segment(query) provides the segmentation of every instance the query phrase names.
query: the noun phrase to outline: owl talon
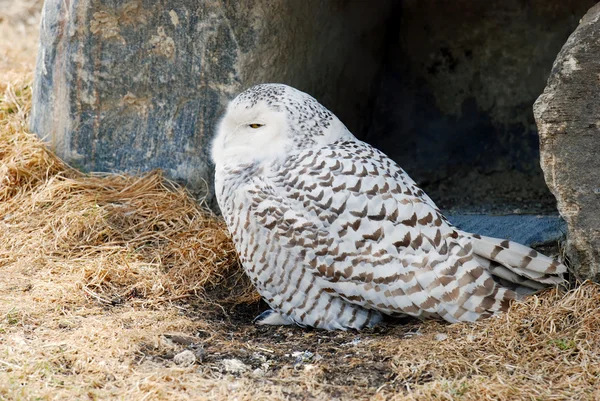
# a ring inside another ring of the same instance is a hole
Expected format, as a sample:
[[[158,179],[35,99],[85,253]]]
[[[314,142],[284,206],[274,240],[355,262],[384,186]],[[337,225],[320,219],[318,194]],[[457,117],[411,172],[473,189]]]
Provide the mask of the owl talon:
[[[253,321],[254,324],[261,325],[291,325],[295,323],[292,320],[271,309],[265,311],[256,317]]]

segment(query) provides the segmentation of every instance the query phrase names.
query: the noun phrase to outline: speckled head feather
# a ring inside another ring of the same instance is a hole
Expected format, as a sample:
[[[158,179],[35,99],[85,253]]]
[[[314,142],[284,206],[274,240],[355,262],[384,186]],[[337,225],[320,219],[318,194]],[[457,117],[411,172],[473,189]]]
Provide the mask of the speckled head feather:
[[[281,84],[261,84],[252,87],[238,95],[229,105],[219,127],[218,133],[213,144],[213,160],[221,158],[227,151],[228,144],[232,143],[231,137],[237,137],[236,145],[244,144],[248,152],[242,152],[238,148],[228,160],[234,162],[246,162],[250,159],[261,160],[272,158],[280,158],[286,154],[313,146],[321,146],[344,137],[352,136],[340,120],[311,96],[294,88]],[[265,158],[265,147],[271,150]]]
[[[218,202],[245,270],[272,310],[258,318],[260,324],[293,324],[329,329],[358,329],[379,323],[383,314],[442,318],[451,322],[478,320],[506,310],[513,299],[546,286],[560,283],[565,266],[522,245],[460,231],[445,219],[433,202],[397,164],[380,151],[355,138],[335,116],[309,95],[282,84],[265,84],[250,88],[231,102],[219,126],[212,150],[215,167],[215,188]]]
[[[238,95],[232,102],[232,105],[244,107],[248,109],[255,107],[260,101],[276,111],[285,111],[292,130],[300,137],[310,138],[323,135],[323,131],[329,127],[334,119],[338,120],[334,115],[311,96],[307,94],[289,86],[281,84],[261,84],[252,87]]]

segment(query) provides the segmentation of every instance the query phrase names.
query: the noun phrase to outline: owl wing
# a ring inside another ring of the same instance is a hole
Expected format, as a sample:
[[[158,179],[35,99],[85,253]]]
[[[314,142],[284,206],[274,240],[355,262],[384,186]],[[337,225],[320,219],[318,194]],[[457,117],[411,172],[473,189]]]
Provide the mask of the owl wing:
[[[362,142],[347,141],[316,150],[308,150],[289,158],[271,171],[253,180],[248,193],[256,205],[247,213],[250,220],[260,228],[269,232],[276,246],[294,250],[297,259],[314,277],[319,287],[352,303],[389,314],[406,314],[416,316],[438,315],[450,321],[475,320],[507,307],[508,299],[514,298],[512,292],[498,286],[486,269],[475,259],[470,238],[463,235],[445,219],[435,205],[396,164],[381,152]]]

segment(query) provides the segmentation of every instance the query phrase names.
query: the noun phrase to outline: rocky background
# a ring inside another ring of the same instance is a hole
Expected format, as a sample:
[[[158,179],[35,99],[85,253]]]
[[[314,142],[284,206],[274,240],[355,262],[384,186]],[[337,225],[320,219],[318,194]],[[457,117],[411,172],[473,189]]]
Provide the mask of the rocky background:
[[[456,216],[471,213],[500,214],[515,213],[556,214],[556,200],[547,187],[540,165],[538,132],[531,107],[545,86],[555,57],[595,0],[510,0],[499,2],[414,0],[369,2],[346,0],[252,0],[241,2],[178,0],[170,1],[46,0],[42,20],[31,126],[65,161],[85,171],[146,171],[160,167],[168,177],[184,183],[197,197],[205,197],[214,208],[209,147],[215,126],[228,101],[242,90],[258,82],[284,82],[312,94],[341,118],[358,137],[367,141],[394,157],[442,208]],[[598,238],[597,186],[591,163],[598,141],[595,131],[599,93],[594,85],[598,57],[585,42],[599,31],[597,18],[589,16],[567,45],[581,62],[574,63],[565,49],[551,73],[550,85],[562,98],[557,108],[538,106],[546,178],[559,201],[559,210],[570,225],[569,254],[578,261],[598,261]],[[555,138],[563,123],[577,119],[565,140]],[[554,92],[549,92],[540,105],[552,105]],[[577,163],[568,163],[569,155],[581,152]],[[528,226],[522,234],[542,229],[536,226]],[[580,277],[597,277],[594,268]],[[584,221],[585,229],[573,228]]]
[[[389,6],[384,0],[374,7],[369,3],[357,1],[261,1],[225,2],[214,0],[134,1],[88,0],[47,0],[44,7],[31,128],[40,136],[46,138],[58,154],[70,163],[86,171],[145,171],[160,167],[172,178],[183,182],[197,195],[211,197],[212,174],[209,157],[209,145],[217,121],[228,101],[247,86],[262,82],[284,82],[313,94],[339,114],[346,123],[363,132],[369,119],[370,103],[378,86],[377,74],[382,63],[385,27],[382,23],[389,13]]]
[[[539,164],[539,140],[531,106],[544,88],[554,59],[587,10],[597,2],[592,0],[472,1],[408,0],[396,3],[394,22],[389,26],[382,78],[371,125],[364,138],[394,157],[442,208],[463,211],[547,213],[557,210],[555,200],[547,189]]]

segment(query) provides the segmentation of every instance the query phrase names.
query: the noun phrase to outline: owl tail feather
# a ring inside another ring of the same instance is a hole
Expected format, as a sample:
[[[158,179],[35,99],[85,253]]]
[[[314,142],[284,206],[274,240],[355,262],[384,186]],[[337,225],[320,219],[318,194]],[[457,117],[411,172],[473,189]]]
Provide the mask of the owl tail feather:
[[[472,234],[466,234],[472,239],[473,252],[479,263],[489,271],[500,284],[515,291],[521,295],[529,294],[550,286],[565,284],[563,276],[567,269],[565,265],[526,246],[510,241]]]

